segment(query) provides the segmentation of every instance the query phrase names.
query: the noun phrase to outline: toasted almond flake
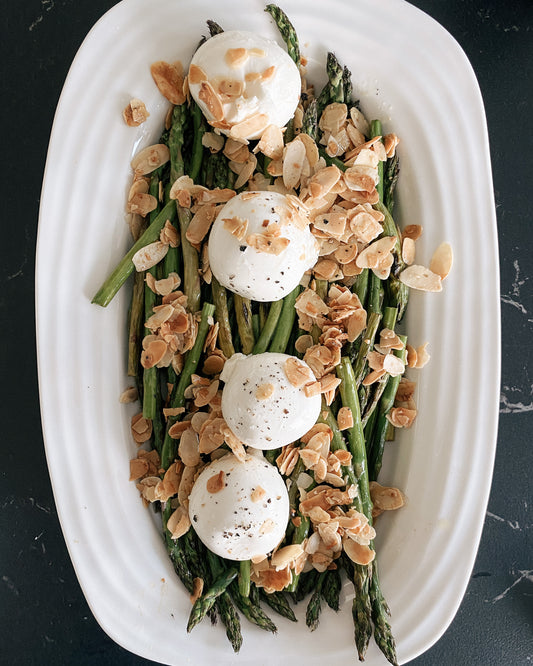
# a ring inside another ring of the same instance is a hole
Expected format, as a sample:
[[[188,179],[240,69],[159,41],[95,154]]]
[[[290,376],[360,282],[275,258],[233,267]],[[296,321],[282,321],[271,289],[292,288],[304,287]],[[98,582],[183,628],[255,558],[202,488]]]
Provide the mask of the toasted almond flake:
[[[283,140],[283,134],[281,128],[272,124],[265,128],[258,143],[254,149],[254,152],[260,152],[273,160],[279,160],[282,158],[284,145]]]
[[[415,264],[408,267],[401,272],[399,276],[400,281],[411,288],[423,291],[434,292],[440,292],[442,289],[442,283],[440,275],[434,273],[428,268]]]
[[[288,238],[281,237],[275,238],[266,234],[257,233],[246,236],[246,243],[257,251],[275,255],[277,256],[283,252],[291,242]]]
[[[224,488],[225,484],[225,474],[223,470],[219,470],[221,471],[210,477],[206,484],[207,493],[216,494]]]
[[[202,136],[202,145],[210,150],[211,153],[216,153],[220,151],[224,146],[224,137],[213,132],[204,132]]]
[[[215,204],[206,204],[201,206],[197,212],[194,215],[186,231],[186,237],[192,245],[198,245],[203,241],[209,230],[216,216],[216,208]]]
[[[137,271],[144,271],[154,266],[166,256],[169,246],[159,241],[156,241],[142,248],[135,253],[132,258],[132,261]]]
[[[447,242],[443,242],[437,248],[432,257],[428,268],[434,273],[440,276],[444,280],[451,270],[453,262],[453,253],[451,245]]]
[[[150,419],[144,418],[141,411],[141,413],[134,415],[131,420],[131,432],[134,439],[137,443],[142,443],[149,440],[151,436],[152,432],[152,423]]]
[[[272,566],[277,570],[282,569],[293,564],[302,554],[304,551],[302,544],[290,544],[292,545],[285,546],[276,551],[272,556],[270,561]]]
[[[208,80],[207,75],[203,69],[197,65],[191,62],[189,69],[188,78],[189,84],[196,85],[200,84]]]
[[[368,121],[363,114],[355,105],[350,108],[350,117],[355,127],[365,136],[369,136],[370,132],[370,126]]]
[[[296,139],[286,145],[285,148],[283,158],[283,181],[286,188],[289,189],[295,188],[299,183],[302,172],[303,164],[306,154],[305,145],[300,141]]]
[[[266,492],[261,486],[257,486],[252,490],[251,497],[251,501],[255,503],[261,500],[265,497],[266,493]]]
[[[184,103],[186,98],[183,89],[184,80],[183,75],[183,69],[180,63],[177,62],[172,64],[163,61],[159,61],[152,64],[150,70],[153,78],[158,88],[165,98],[175,105],[180,105]]]
[[[269,398],[273,395],[274,391],[274,385],[271,383],[265,383],[258,386],[256,391],[255,396],[257,400],[265,400]]]
[[[320,452],[316,451],[309,448],[304,448],[299,450],[299,455],[306,468],[309,469],[313,468],[318,462],[320,459]]]
[[[319,126],[323,131],[335,134],[339,132],[339,131],[346,121],[348,112],[346,104],[335,102],[326,106],[323,111],[319,121]]]
[[[274,76],[276,68],[274,65],[271,66],[263,70],[261,74],[261,78],[263,81],[267,81],[271,79]]]
[[[313,397],[313,396],[321,394],[322,391],[320,382],[317,381],[304,385],[304,392],[307,398],[308,397]]]
[[[395,510],[405,505],[405,495],[397,488],[383,486],[377,482],[373,481],[369,485],[370,492],[372,501],[377,508],[383,510]]]
[[[290,384],[296,388],[301,388],[314,380],[313,373],[307,364],[294,357],[289,357],[285,362],[283,367],[286,377]]]
[[[375,556],[375,551],[371,549],[368,545],[362,545],[351,539],[344,538],[343,541],[343,548],[348,557],[355,563],[364,566],[366,566],[374,560]]]
[[[197,466],[200,462],[200,454],[197,433],[190,427],[182,433],[178,449],[178,455],[186,466]]]
[[[222,121],[224,117],[223,105],[219,96],[209,81],[205,81],[200,84],[200,89],[198,93],[198,99],[203,102],[214,119],[216,121]]]
[[[273,531],[275,524],[273,520],[272,519],[268,519],[264,521],[259,530],[260,535],[261,534],[267,534]]]
[[[313,339],[311,335],[302,335],[297,338],[295,344],[295,348],[298,353],[303,354],[311,347],[314,343]]]
[[[256,113],[231,127],[229,135],[230,137],[244,142],[253,137],[261,135],[268,125],[269,118],[266,114]]]
[[[143,192],[139,192],[132,195],[127,204],[127,211],[129,212],[138,214],[144,217],[158,206],[158,202],[155,196]]]
[[[374,370],[366,375],[362,382],[363,386],[368,386],[372,384],[377,381],[387,373],[383,368],[379,370]]]
[[[319,278],[326,279],[324,280],[332,281],[338,270],[338,264],[331,259],[320,259],[315,265],[313,269],[314,274]]]
[[[236,48],[228,49],[225,54],[225,61],[230,67],[235,68],[240,68],[245,64],[249,57],[249,51],[245,48],[240,47]]]
[[[202,369],[205,374],[210,375],[217,375],[221,373],[225,363],[225,357],[221,355],[217,354],[212,354],[207,357],[203,365]]]
[[[409,428],[413,423],[417,414],[417,410],[400,407],[393,407],[386,415],[387,420],[396,428]]]
[[[131,162],[131,166],[136,175],[145,175],[150,173],[170,160],[170,153],[168,147],[163,144],[155,144],[145,148],[135,155]]]
[[[393,236],[386,236],[373,242],[363,250],[359,254],[356,259],[356,264],[361,268],[376,268],[391,251],[394,247],[397,239]]]
[[[178,506],[178,508],[172,513],[167,522],[167,528],[169,531],[173,540],[179,539],[181,537],[189,530],[191,523],[186,509],[182,506]]]
[[[427,342],[421,345],[416,348],[416,359],[414,367],[421,368],[425,366],[430,360],[430,356],[427,350],[428,343]]]
[[[192,605],[202,596],[204,585],[204,580],[198,576],[193,579],[193,590],[190,596],[190,601]]]
[[[254,71],[256,72],[249,72],[245,74],[245,81],[248,83],[252,83],[262,78],[260,77],[262,76],[260,72]]]
[[[166,353],[168,348],[167,343],[163,340],[157,339],[150,342],[146,349],[143,349],[141,356],[141,364],[146,370],[158,364]]]
[[[222,97],[234,98],[239,97],[243,94],[244,90],[244,82],[234,79],[223,79],[218,85],[218,91]]]
[[[123,111],[123,117],[127,125],[133,127],[139,126],[141,124],[146,121],[150,114],[148,112],[144,103],[139,99],[133,97]]]
[[[233,217],[231,218],[223,218],[223,227],[233,235],[239,240],[242,241],[246,236],[247,231],[248,227],[248,220],[237,217]]]
[[[125,389],[121,394],[118,401],[122,404],[126,404],[134,402],[138,399],[138,392],[136,387],[130,386]]]
[[[406,226],[402,233],[402,238],[409,238],[415,241],[422,235],[422,227],[416,224],[412,224]]]
[[[182,407],[177,407],[173,408],[169,407],[164,407],[162,411],[165,418],[166,419],[169,417],[174,417],[184,413],[186,408]]]
[[[242,166],[237,179],[234,184],[234,188],[238,189],[247,183],[252,177],[256,168],[257,164],[257,159],[255,155],[250,154],[247,160]],[[230,167],[235,163],[230,162]]]
[[[415,257],[415,241],[408,237],[404,237],[402,243],[402,259],[407,265],[411,265],[414,261]]]
[[[383,141],[386,153],[387,158],[391,158],[395,155],[395,151],[397,146],[399,142],[399,138],[393,133],[390,133],[383,136]]]
[[[337,422],[340,431],[352,428],[354,423],[352,411],[349,407],[341,407],[337,415]]]
[[[177,421],[169,428],[168,433],[169,436],[174,439],[178,439],[182,437],[183,432],[187,430],[190,426],[190,423],[186,421]]]
[[[167,244],[174,248],[178,247],[180,242],[180,236],[178,231],[176,227],[167,219],[164,226],[161,231],[159,240],[163,243]]]

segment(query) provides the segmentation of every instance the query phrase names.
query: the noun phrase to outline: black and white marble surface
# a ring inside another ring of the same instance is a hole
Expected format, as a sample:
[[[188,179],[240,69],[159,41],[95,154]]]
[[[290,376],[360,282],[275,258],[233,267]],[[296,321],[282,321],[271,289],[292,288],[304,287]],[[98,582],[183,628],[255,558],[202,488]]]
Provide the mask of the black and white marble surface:
[[[123,650],[105,635],[93,618],[77,582],[60,529],[45,460],[40,424],[37,384],[33,302],[34,258],[40,190],[53,114],[70,63],[89,29],[115,2],[111,0],[4,0],[2,7],[2,92],[4,187],[7,203],[2,216],[1,273],[3,286],[0,302],[3,335],[1,354],[3,443],[0,485],[0,664],[29,664],[124,665],[150,663]],[[502,371],[499,436],[492,489],[479,551],[466,594],[457,615],[445,634],[430,650],[413,662],[416,666],[469,665],[524,666],[533,662],[533,385],[532,195],[533,3],[529,0],[412,0],[414,4],[440,22],[460,42],[477,75],[485,103],[490,139],[500,252],[502,331]]]

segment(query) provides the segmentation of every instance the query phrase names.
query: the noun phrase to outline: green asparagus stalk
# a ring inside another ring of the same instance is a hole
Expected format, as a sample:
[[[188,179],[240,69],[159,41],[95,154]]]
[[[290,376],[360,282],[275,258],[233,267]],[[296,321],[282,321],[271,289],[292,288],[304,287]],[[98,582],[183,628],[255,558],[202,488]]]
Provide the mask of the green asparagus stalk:
[[[135,268],[132,259],[136,252],[153,242],[157,241],[162,230],[167,220],[173,221],[176,215],[175,202],[171,201],[165,205],[155,219],[137,241],[133,245],[105,281],[92,299],[92,303],[105,307],[109,304],[124,283]]]
[[[252,324],[252,306],[250,300],[234,293],[234,304],[237,323],[241,343],[242,353],[247,355],[252,353],[255,342]]]
[[[294,622],[298,621],[292,609],[286,596],[283,592],[266,593],[262,590],[261,595],[261,599],[265,601],[275,612],[289,620]]]
[[[309,629],[312,631],[316,630],[318,626],[321,609],[322,587],[324,583],[326,572],[321,572],[319,576],[317,584],[309,601],[306,611],[306,623]]]
[[[374,637],[378,646],[386,658],[393,666],[397,666],[397,659],[395,645],[395,641],[387,617],[389,614],[388,606],[383,596],[379,583],[377,562],[375,558],[371,565],[372,569],[370,588],[370,593],[372,608],[372,617],[374,625]]]
[[[232,567],[222,573],[214,582],[207,591],[194,603],[190,613],[187,628],[187,632],[191,632],[194,627],[197,626],[213,606],[220,595],[223,594],[230,584],[238,576],[238,570]]]
[[[283,307],[283,300],[276,301],[271,304],[267,318],[263,327],[259,338],[256,342],[253,349],[253,353],[256,354],[262,353],[268,350],[270,342],[276,329]]]
[[[250,587],[251,583],[250,578],[251,568],[251,564],[250,560],[244,560],[240,562],[239,566],[238,587],[240,595],[244,597],[250,597]]]
[[[322,589],[322,596],[330,608],[336,612],[338,612],[340,603],[340,594],[342,586],[342,580],[338,569],[327,570]]]
[[[266,5],[265,11],[271,15],[274,20],[287,47],[288,54],[299,67],[300,64],[300,52],[298,38],[294,27],[285,13],[277,6],[273,4]]]
[[[401,379],[401,375],[394,377],[389,377],[388,381],[379,405],[379,414],[377,418],[369,459],[369,476],[372,481],[377,480],[382,464],[382,460],[388,424],[387,415],[393,406],[397,390]],[[406,336],[399,336],[404,345],[403,349],[394,352],[404,363],[406,359]]]
[[[283,353],[286,351],[296,317],[295,303],[301,289],[298,285],[294,290],[283,299],[283,304],[282,309],[273,338],[270,344],[269,351]]]
[[[213,275],[211,284],[213,297],[215,308],[215,316],[219,325],[218,344],[227,359],[235,353],[232,339],[231,324],[230,326],[227,294],[226,289],[220,285],[220,284]]]
[[[384,166],[382,161],[378,161],[378,182],[376,186],[377,191],[379,196],[379,200],[382,204],[383,200],[384,190]],[[380,120],[371,120],[370,127],[370,134],[371,138],[380,137],[382,136],[382,126]]]
[[[273,633],[277,633],[277,627],[261,608],[260,606],[253,603],[251,599],[240,594],[238,585],[232,584],[230,587],[232,598],[238,608],[248,620],[260,628]]]
[[[225,32],[224,31],[219,24],[212,20],[207,20],[207,24],[210,32],[211,37],[212,37],[223,32]]]

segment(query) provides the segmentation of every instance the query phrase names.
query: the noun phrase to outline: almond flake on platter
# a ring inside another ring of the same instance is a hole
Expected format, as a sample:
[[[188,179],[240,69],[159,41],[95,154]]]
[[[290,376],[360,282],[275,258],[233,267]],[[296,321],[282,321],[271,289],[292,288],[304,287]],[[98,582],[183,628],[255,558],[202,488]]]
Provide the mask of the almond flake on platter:
[[[163,96],[174,105],[179,105],[185,103],[185,95],[183,90],[184,84],[183,68],[180,62],[170,63],[163,61],[157,61],[151,65],[150,70],[155,83]]]
[[[432,292],[438,292],[442,291],[442,281],[441,276],[431,271],[430,269],[423,266],[414,264],[414,265],[409,266],[400,273],[399,278],[402,283],[411,288],[423,291]]]
[[[431,259],[429,266],[430,270],[438,275],[444,280],[451,270],[453,262],[453,253],[451,245],[447,242],[443,242],[438,246]]]

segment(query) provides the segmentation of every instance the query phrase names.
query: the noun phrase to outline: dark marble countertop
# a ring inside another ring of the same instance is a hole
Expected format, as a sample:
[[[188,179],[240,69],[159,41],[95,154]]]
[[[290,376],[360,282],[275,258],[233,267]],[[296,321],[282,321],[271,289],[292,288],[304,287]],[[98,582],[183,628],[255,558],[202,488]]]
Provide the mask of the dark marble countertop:
[[[116,3],[111,0],[80,2],[73,0],[9,0],[3,3],[2,72],[4,145],[7,207],[4,212],[1,272],[4,287],[0,300],[3,324],[1,359],[2,392],[3,460],[0,481],[0,622],[0,664],[87,664],[112,665],[150,663],[125,651],[106,636],[92,616],[75,577],[59,525],[44,454],[38,399],[33,304],[34,259],[40,190],[53,114],[69,65],[88,30],[104,12]],[[413,663],[419,666],[458,664],[479,665],[525,665],[533,662],[533,497],[531,480],[533,465],[533,367],[532,362],[533,311],[531,226],[532,190],[533,5],[530,0],[416,0],[412,3],[439,21],[461,44],[475,70],[485,103],[490,139],[500,252],[502,328],[502,369],[499,436],[492,488],[479,551],[465,596],[452,624],[436,644]]]

